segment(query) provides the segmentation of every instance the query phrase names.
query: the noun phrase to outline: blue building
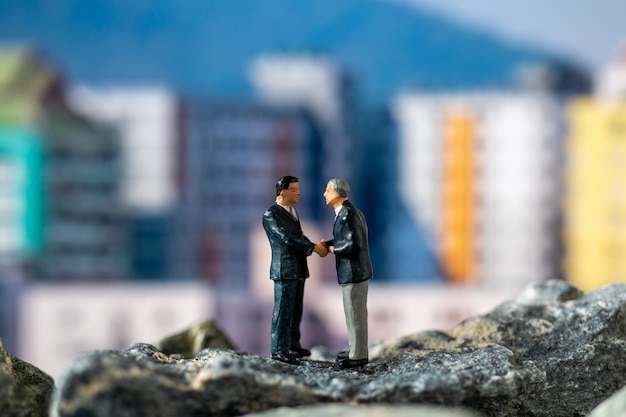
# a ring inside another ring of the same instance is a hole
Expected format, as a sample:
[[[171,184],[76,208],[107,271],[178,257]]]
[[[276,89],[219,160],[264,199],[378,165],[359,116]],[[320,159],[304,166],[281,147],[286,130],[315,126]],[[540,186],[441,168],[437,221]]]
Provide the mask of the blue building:
[[[262,213],[275,201],[275,181],[285,175],[296,175],[300,180],[302,193],[297,209],[302,220],[318,220],[323,207],[321,169],[321,137],[316,125],[307,113],[297,109],[247,103],[229,103],[192,99],[183,100],[182,121],[184,140],[181,144],[181,201],[177,221],[177,237],[174,272],[177,277],[198,277],[228,288],[247,288],[249,273],[249,241],[251,230],[261,224]]]

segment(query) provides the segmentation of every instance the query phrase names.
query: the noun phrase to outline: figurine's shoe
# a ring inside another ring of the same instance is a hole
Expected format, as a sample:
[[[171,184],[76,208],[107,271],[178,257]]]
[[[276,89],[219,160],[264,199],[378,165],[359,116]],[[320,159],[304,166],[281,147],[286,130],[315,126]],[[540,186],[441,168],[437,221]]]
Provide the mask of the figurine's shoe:
[[[337,362],[348,358],[349,356],[349,351],[348,349],[340,351],[337,355]]]
[[[287,352],[282,352],[272,353],[272,356],[271,354],[272,359],[291,364],[297,364],[298,362],[298,358],[294,352],[289,351]]]
[[[368,358],[358,359],[352,359],[346,358],[338,362],[339,368],[344,369],[352,368],[361,367],[367,364],[368,362]]]
[[[296,348],[290,349],[289,353],[299,358],[311,356],[311,351],[307,349],[300,347],[298,348]]]

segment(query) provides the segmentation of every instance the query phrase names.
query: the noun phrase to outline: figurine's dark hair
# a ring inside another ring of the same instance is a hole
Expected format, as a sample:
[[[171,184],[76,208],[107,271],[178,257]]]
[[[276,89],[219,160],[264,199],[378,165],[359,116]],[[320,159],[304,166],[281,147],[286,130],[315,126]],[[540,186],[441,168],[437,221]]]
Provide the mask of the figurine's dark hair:
[[[277,181],[276,186],[276,196],[279,196],[282,190],[285,190],[289,188],[289,184],[299,182],[297,177],[291,176],[286,176],[282,177]]]
[[[343,198],[348,198],[348,197],[350,191],[350,187],[346,180],[340,179],[334,178],[336,179],[331,179],[329,182],[333,187],[339,196]]]

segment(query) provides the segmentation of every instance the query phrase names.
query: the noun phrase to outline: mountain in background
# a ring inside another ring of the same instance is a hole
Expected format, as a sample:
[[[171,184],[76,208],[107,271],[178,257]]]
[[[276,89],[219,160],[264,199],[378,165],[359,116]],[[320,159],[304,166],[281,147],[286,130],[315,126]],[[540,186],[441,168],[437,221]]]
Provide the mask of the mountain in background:
[[[384,101],[403,87],[446,88],[504,87],[511,84],[512,73],[523,63],[560,60],[549,53],[528,47],[510,44],[479,30],[465,27],[423,10],[396,2],[378,0],[50,0],[3,0],[0,10],[0,43],[26,42],[36,48],[68,77],[71,83],[108,84],[163,84],[182,92],[227,97],[247,96],[251,91],[246,72],[251,61],[260,54],[293,52],[327,54],[348,70],[365,98]]]

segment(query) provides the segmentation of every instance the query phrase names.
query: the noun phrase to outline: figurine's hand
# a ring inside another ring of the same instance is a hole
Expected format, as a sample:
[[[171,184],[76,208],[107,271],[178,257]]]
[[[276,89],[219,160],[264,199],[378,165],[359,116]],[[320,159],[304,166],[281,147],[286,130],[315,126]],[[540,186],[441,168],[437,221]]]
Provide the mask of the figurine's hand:
[[[334,246],[328,246],[328,252],[332,253],[333,255],[334,253]]]
[[[314,247],[314,252],[315,252],[321,257],[325,257],[328,253],[328,251],[326,247],[323,242],[324,241],[319,241],[321,242],[316,243]]]

